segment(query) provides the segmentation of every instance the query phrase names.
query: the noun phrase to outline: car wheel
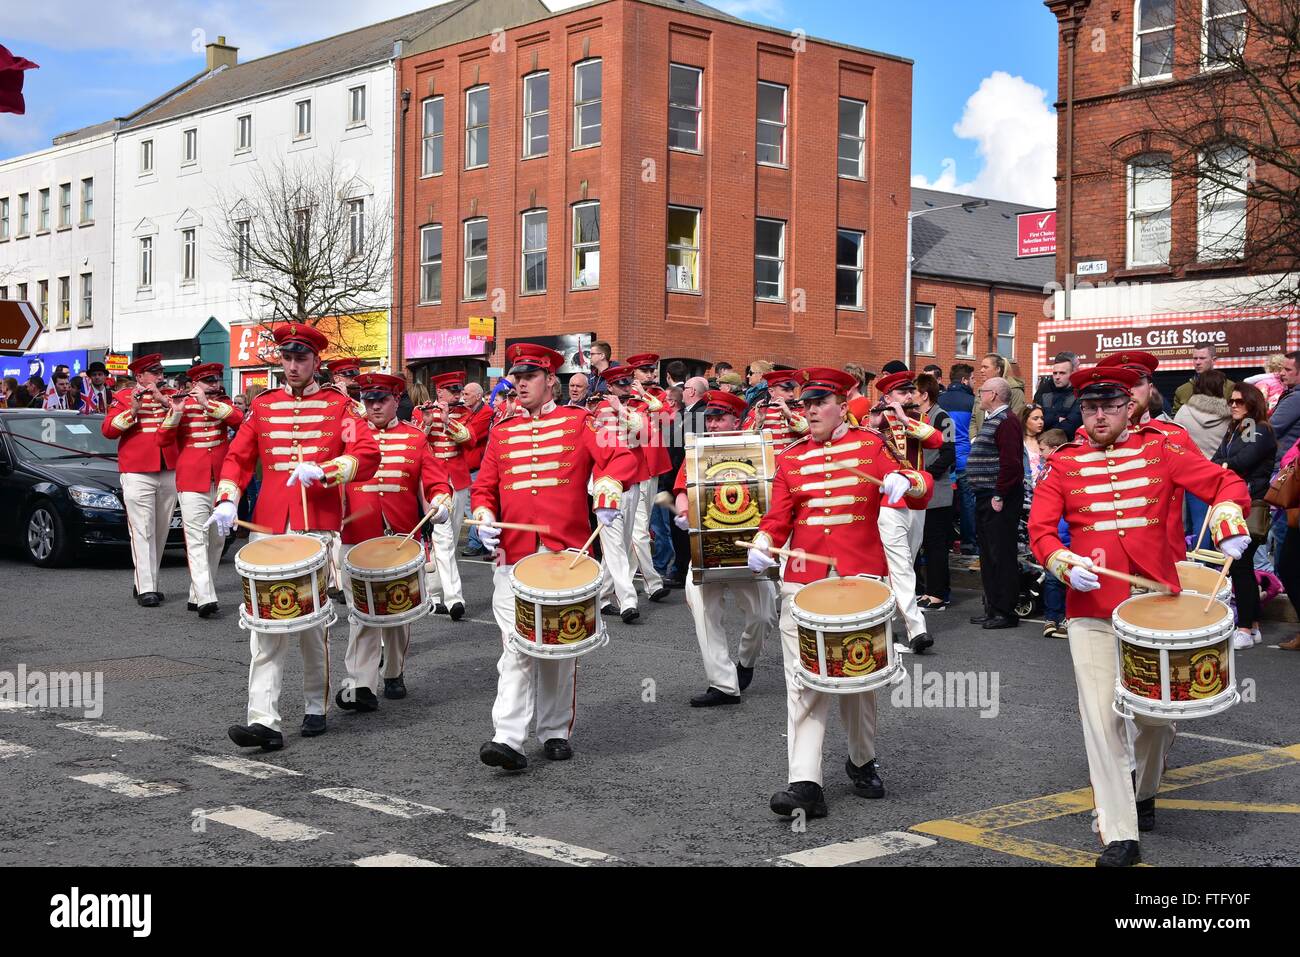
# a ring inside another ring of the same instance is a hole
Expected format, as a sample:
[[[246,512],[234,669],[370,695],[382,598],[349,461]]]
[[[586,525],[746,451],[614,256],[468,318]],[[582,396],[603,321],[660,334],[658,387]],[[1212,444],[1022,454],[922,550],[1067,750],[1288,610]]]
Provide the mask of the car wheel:
[[[69,544],[62,520],[50,502],[44,501],[38,503],[29,510],[24,527],[23,543],[29,560],[40,567],[53,567],[63,564],[66,560]]]

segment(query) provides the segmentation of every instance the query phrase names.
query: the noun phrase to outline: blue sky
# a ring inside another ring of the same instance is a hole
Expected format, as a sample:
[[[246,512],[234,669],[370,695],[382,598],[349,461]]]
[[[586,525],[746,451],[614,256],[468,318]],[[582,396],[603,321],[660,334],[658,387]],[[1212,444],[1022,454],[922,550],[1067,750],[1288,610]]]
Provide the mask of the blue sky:
[[[1055,120],[1050,106],[1056,97],[1056,24],[1041,0],[911,0],[714,0],[714,5],[745,18],[914,59],[913,182],[1046,206],[1054,197]],[[53,134],[126,113],[203,68],[202,42],[224,33],[244,60],[429,5],[431,0],[174,0],[164,5],[136,0],[113,0],[108,20],[102,0],[39,0],[10,4],[0,23],[0,43],[42,65],[26,74],[27,115],[0,115],[0,158],[45,147]],[[572,6],[577,0],[547,0],[552,7]]]

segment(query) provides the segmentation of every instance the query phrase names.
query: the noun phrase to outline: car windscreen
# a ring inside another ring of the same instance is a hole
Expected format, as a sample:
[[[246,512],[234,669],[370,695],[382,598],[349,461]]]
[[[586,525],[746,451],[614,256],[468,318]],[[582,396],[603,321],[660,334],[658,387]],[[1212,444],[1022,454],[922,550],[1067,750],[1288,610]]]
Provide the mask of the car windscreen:
[[[0,421],[0,428],[6,428],[20,457],[27,460],[44,461],[106,456],[117,457],[117,443],[104,437],[101,430],[103,416],[99,414],[6,417]]]

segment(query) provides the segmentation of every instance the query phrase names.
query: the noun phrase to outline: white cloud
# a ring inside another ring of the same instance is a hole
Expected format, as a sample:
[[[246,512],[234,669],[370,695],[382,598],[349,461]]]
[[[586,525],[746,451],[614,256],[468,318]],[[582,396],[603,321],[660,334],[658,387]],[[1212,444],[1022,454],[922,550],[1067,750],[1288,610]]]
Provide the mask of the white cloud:
[[[711,5],[733,16],[752,21],[760,21],[771,22],[784,17],[785,12],[782,0],[713,0]]]
[[[955,159],[944,158],[940,175],[932,182],[923,174],[912,175],[912,186],[974,195],[1052,208],[1056,202],[1055,174],[1056,167],[1057,123],[1045,91],[1020,77],[997,71],[984,80],[966,103],[962,117],[952,130],[960,138],[975,141],[983,165],[972,181],[960,182]]]

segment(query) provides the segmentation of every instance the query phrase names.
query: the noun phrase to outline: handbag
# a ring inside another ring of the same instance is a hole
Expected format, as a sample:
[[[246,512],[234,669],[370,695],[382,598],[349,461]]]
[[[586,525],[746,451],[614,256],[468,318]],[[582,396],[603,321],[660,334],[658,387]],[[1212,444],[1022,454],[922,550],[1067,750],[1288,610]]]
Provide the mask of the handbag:
[[[1251,502],[1250,509],[1246,516],[1246,525],[1253,541],[1260,544],[1265,541],[1272,525],[1271,508],[1267,500],[1257,499]]]
[[[1297,467],[1295,462],[1281,469],[1271,483],[1264,497],[1266,503],[1274,507],[1288,510],[1300,507],[1300,474],[1297,474]]]

